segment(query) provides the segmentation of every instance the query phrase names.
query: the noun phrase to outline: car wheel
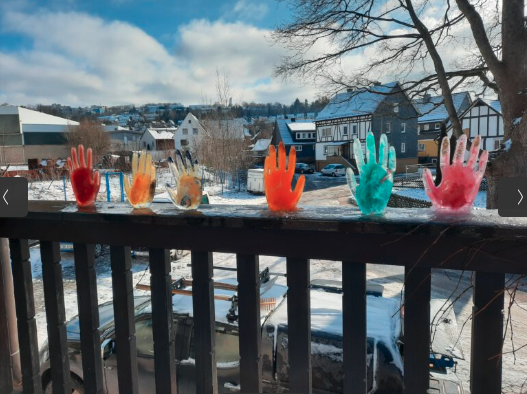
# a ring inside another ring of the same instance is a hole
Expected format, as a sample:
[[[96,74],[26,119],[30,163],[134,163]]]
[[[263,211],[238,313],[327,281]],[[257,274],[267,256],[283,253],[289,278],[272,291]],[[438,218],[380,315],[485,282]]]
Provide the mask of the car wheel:
[[[337,175],[336,172],[333,172],[332,175],[334,177],[338,176]]]
[[[85,394],[85,391],[84,386],[82,380],[75,375],[71,373],[71,386],[72,390],[71,393],[74,394]],[[53,394],[53,387],[52,381],[49,381],[45,386],[43,389],[43,394]]]

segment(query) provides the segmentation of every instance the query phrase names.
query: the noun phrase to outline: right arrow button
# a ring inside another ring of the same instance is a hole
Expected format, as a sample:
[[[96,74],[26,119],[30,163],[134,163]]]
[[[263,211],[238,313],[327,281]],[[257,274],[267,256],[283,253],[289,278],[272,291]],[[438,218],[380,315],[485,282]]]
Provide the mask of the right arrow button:
[[[500,216],[507,217],[527,217],[527,177],[510,177],[506,178],[502,178],[498,180],[498,212]]]

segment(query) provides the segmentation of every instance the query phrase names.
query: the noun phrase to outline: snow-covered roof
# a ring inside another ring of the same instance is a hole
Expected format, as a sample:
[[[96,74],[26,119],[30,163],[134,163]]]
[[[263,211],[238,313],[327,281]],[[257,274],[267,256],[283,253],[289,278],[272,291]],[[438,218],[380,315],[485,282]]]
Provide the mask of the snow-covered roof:
[[[500,101],[496,100],[482,100],[484,101],[492,108],[499,113],[502,114],[501,105]]]
[[[276,120],[278,131],[285,146],[286,145],[297,144],[293,140],[290,127],[293,123],[297,128],[305,127],[305,131],[316,131],[316,126],[313,120],[301,119],[295,119],[295,123],[290,119],[278,119]],[[300,131],[298,129],[294,131]],[[297,126],[302,125],[304,126]]]
[[[377,85],[367,89],[359,89],[352,92],[347,92],[336,94],[314,120],[318,121],[371,114],[377,109],[379,105],[384,99],[386,94],[390,93],[397,85],[396,81],[382,85]]]
[[[31,110],[26,108],[13,106],[0,106],[0,115],[14,115],[18,114],[21,123],[24,124],[54,125],[79,125],[79,122],[74,121],[56,116],[51,115],[37,111]]]
[[[413,103],[422,116],[418,117],[418,123],[439,122],[443,121],[448,118],[448,113],[444,104],[443,103],[443,96],[435,96],[428,99],[418,99],[413,101]],[[459,115],[464,109],[460,108],[467,95],[470,101],[470,96],[468,92],[452,93],[452,97],[457,114]]]
[[[154,139],[158,140],[173,139],[174,137],[174,132],[170,131],[166,131],[166,129],[161,130],[159,129],[153,129],[149,128],[147,130]]]
[[[315,123],[311,122],[306,122],[308,121],[296,123],[296,121],[288,124],[289,129],[293,132],[298,131],[316,131],[316,127]]]
[[[272,140],[270,139],[260,139],[255,143],[253,148],[251,149],[254,151],[263,151],[267,150]]]

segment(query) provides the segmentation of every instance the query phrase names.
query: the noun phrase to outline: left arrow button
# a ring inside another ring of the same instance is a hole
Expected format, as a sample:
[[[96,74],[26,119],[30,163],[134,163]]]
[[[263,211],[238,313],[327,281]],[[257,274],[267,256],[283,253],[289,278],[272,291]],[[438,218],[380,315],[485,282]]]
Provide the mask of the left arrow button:
[[[8,201],[6,200],[6,196],[8,192],[8,189],[7,189],[3,196],[3,198],[6,204],[8,205]]]

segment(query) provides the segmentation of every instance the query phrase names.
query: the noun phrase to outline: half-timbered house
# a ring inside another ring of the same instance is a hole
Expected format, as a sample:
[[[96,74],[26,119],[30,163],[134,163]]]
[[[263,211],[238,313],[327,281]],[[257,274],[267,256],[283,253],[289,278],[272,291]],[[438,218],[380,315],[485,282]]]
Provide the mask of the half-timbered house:
[[[347,166],[354,165],[355,160],[353,154],[353,140],[358,137],[364,147],[367,134],[372,130],[378,143],[381,133],[386,134],[390,145],[394,146],[397,154],[397,171],[404,171],[407,165],[417,163],[417,120],[419,113],[409,98],[401,89],[397,81],[382,85],[376,85],[369,88],[345,92],[335,95],[315,119],[316,127],[316,163],[318,170],[331,163],[338,163]]]
[[[469,130],[466,137],[473,138],[479,134],[482,138],[482,149],[492,151],[500,149],[500,145],[504,138],[503,119],[500,102],[496,100],[492,101],[483,99],[477,99],[472,104],[460,117],[463,130]],[[451,126],[448,130],[450,136],[452,131]]]

